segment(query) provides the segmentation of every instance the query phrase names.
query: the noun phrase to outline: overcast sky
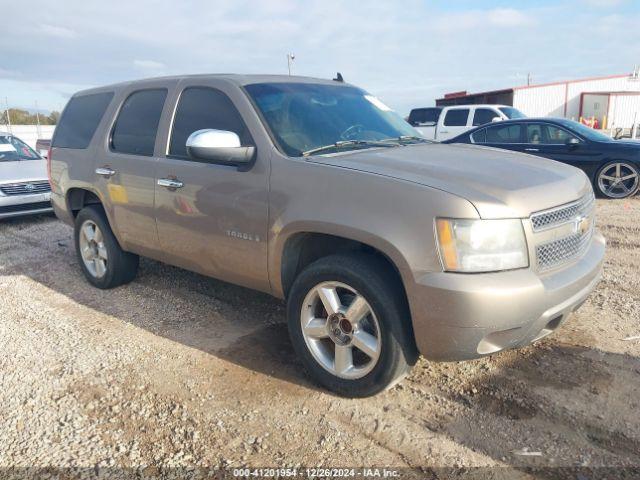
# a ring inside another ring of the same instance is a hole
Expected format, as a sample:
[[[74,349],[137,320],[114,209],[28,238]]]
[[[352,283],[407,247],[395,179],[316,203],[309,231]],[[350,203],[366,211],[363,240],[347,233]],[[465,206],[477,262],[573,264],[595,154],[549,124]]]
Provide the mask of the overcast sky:
[[[101,0],[0,0],[3,21],[0,30],[0,104],[3,108],[5,95],[11,106],[31,108],[37,103],[44,109],[61,109],[71,94],[83,88],[132,79],[171,74],[231,72],[238,73],[287,73],[286,52],[295,52],[294,74],[329,78],[339,70],[347,80],[373,93],[404,115],[412,106],[428,106],[445,93],[459,90],[478,91],[524,84],[529,71],[535,83],[599,75],[627,73],[640,61],[640,0],[479,1],[465,0],[371,0],[349,1],[327,0],[270,0],[261,2],[245,0]]]

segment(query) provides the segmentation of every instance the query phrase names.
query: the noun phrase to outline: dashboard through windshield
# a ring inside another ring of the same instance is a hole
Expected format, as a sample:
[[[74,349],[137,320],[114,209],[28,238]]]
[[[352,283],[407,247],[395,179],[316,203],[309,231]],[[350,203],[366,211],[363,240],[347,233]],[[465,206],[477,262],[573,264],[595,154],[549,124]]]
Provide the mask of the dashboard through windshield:
[[[375,142],[381,142],[404,137],[419,137],[420,133],[414,129],[396,113],[375,97],[358,88],[349,86],[306,83],[261,83],[244,86],[246,90],[259,110],[280,147],[288,156],[301,156],[307,152],[330,153],[332,145],[336,145],[335,150],[349,148],[368,148],[376,146]]]
[[[37,160],[42,158],[30,147],[17,138],[12,136],[0,136],[0,162],[11,161]]]

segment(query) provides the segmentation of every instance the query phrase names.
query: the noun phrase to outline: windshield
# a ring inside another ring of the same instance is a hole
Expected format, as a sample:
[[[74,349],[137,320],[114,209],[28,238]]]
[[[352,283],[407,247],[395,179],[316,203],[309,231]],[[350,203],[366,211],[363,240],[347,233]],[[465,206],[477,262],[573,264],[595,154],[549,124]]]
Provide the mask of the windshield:
[[[571,130],[580,135],[588,139],[588,140],[604,142],[614,142],[614,140],[608,136],[593,129],[580,123],[570,120],[562,120],[558,119],[557,121]]]
[[[293,83],[262,83],[245,86],[246,90],[257,106],[276,140],[288,156],[302,156],[304,152],[313,154],[330,153],[331,149],[320,148],[337,144],[335,150],[376,147],[376,142],[404,137],[420,137],[420,133],[414,129],[403,119],[378,99],[355,87],[340,85]]]
[[[507,118],[511,119],[515,119],[526,118],[526,116],[522,112],[515,108],[511,107],[499,107],[499,109]]]
[[[0,136],[0,162],[7,161],[37,160],[42,158],[32,149],[28,145],[17,138],[12,136]]]

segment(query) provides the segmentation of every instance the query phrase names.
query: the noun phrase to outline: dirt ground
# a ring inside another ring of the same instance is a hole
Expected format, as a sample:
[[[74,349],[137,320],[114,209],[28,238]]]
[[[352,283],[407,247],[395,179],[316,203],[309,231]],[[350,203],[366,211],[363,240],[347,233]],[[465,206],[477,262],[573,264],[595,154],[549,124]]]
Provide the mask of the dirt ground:
[[[71,467],[85,473],[132,468],[134,472],[151,474],[173,468],[185,474],[195,467],[393,467],[412,477],[440,477],[438,467],[456,467],[459,474],[473,474],[473,467],[511,467],[481,470],[481,478],[528,477],[532,467],[640,467],[640,339],[624,340],[640,334],[640,197],[630,200],[598,201],[598,225],[609,242],[603,280],[584,306],[555,334],[531,347],[465,363],[441,364],[420,361],[409,378],[390,391],[365,400],[343,400],[315,387],[304,374],[288,340],[283,304],[271,297],[148,260],[142,260],[139,276],[132,284],[110,291],[100,291],[86,284],[74,255],[71,229],[49,216],[0,221],[0,469],[28,467]],[[543,476],[554,477],[553,469]]]

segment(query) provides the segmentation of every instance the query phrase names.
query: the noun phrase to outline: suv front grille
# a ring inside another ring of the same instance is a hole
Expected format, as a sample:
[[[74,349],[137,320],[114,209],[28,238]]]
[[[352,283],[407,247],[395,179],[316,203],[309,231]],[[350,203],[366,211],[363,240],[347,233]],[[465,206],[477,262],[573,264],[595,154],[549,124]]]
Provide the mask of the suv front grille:
[[[589,246],[592,238],[595,226],[595,200],[592,191],[581,199],[566,205],[533,214],[531,218],[532,227],[534,232],[536,258],[538,270],[542,271],[558,267],[582,256]]]
[[[551,228],[555,226],[570,222],[578,215],[588,212],[593,209],[593,203],[595,199],[594,195],[591,193],[586,195],[581,199],[570,204],[533,214],[531,218],[534,232],[536,232]]]
[[[38,194],[50,192],[51,189],[48,181],[37,181],[35,182],[26,182],[0,185],[0,190],[3,194],[8,196],[21,195]]]
[[[587,248],[591,239],[592,228],[587,234],[583,234],[579,233],[537,246],[536,253],[539,269],[545,270],[561,264],[565,262],[579,257]]]

